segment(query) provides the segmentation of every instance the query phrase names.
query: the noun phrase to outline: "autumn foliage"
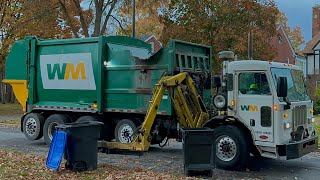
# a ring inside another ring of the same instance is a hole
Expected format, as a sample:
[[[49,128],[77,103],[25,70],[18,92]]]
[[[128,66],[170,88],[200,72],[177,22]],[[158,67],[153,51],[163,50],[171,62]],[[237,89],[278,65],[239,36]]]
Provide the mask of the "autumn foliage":
[[[170,6],[168,11],[162,20],[165,25],[165,28],[161,39],[165,42],[172,38],[176,38],[209,45],[213,47],[214,53],[216,53],[222,50],[231,50],[236,52],[239,58],[247,58],[248,34],[251,30],[253,32],[254,46],[254,58],[271,59],[274,54],[269,48],[269,39],[274,35],[276,18],[278,11],[273,1],[269,0],[262,1],[248,0],[238,1],[240,0],[228,0],[224,1],[214,0],[201,0],[195,1],[179,0],[173,2]]]
[[[230,50],[235,51],[239,59],[246,59],[248,48],[248,33],[252,31],[253,39],[253,58],[270,60],[275,56],[275,52],[269,43],[271,37],[275,35],[275,23],[280,20],[283,24],[287,21],[286,17],[280,14],[278,9],[273,0],[196,0],[192,1],[186,0],[136,0],[136,33],[138,36],[144,34],[154,34],[165,44],[171,39],[178,39],[212,46],[214,54],[222,50]],[[103,35],[130,35],[132,24],[132,0],[21,0],[1,0],[0,5],[0,69],[6,56],[14,41],[24,38],[24,36],[34,35],[44,39],[53,38],[76,38],[89,37]],[[295,27],[293,30],[285,28],[294,46],[297,50],[303,41],[300,27]]]

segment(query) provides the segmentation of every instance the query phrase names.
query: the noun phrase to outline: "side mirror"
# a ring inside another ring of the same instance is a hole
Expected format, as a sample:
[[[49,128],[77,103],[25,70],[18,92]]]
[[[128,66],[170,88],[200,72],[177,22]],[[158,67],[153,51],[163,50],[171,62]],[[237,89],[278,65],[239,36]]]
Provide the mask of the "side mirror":
[[[216,88],[220,88],[221,86],[221,80],[220,76],[216,75],[211,78],[213,78],[212,81],[212,87]]]
[[[287,82],[287,78],[285,77],[278,77],[277,82],[277,93],[278,97],[286,98],[287,97],[288,87]]]

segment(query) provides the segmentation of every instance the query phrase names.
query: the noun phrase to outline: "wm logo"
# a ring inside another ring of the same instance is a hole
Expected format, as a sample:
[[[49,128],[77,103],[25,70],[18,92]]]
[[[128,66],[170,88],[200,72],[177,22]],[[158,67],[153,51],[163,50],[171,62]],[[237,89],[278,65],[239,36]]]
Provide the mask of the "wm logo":
[[[62,66],[62,68],[60,64],[47,64],[47,68],[48,78],[50,80],[54,80],[57,75],[58,80],[69,80],[70,78],[73,80],[85,80],[87,79],[86,75],[85,64],[83,63],[79,63],[75,66],[74,64],[70,63],[63,63]]]
[[[258,107],[257,106],[249,105],[241,105],[241,110],[244,111],[256,111],[257,112],[258,111]]]

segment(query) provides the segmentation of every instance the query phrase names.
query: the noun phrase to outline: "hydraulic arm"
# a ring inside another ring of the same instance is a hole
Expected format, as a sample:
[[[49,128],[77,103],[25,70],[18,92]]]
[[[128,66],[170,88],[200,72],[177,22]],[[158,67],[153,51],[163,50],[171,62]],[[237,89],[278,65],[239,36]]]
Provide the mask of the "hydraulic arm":
[[[143,123],[141,127],[138,131],[132,142],[127,144],[114,142],[107,142],[106,146],[109,149],[120,149],[138,151],[147,151],[151,143],[152,138],[151,134],[151,129],[154,122],[162,99],[166,90],[170,96],[180,123],[183,128],[197,128],[202,127],[203,123],[209,119],[209,115],[197,90],[191,77],[186,73],[181,73],[174,76],[166,76],[162,77],[154,89],[153,96],[150,102],[149,108]]]

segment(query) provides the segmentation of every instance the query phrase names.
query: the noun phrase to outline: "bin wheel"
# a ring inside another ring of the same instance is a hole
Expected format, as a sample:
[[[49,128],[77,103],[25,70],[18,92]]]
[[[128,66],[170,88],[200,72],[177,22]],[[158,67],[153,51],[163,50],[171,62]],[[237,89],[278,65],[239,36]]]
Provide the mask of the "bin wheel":
[[[71,169],[73,168],[68,161],[65,163],[65,168],[69,170],[73,170]]]
[[[78,161],[74,163],[73,166],[73,170],[76,171],[85,171],[87,168],[87,164],[85,162],[81,161]]]
[[[137,132],[136,133],[137,126],[134,122],[128,119],[123,119],[118,122],[115,128],[115,138],[117,142],[124,143],[131,143],[133,141],[134,137]]]
[[[57,125],[71,122],[71,120],[68,116],[60,114],[55,114],[50,116],[49,116],[45,122],[43,128],[43,132],[45,141],[47,145],[50,145],[53,137],[53,134]]]
[[[71,164],[67,161],[65,164],[65,168],[69,170],[76,171],[83,171],[87,170],[87,164],[85,162],[81,161],[74,162],[73,165]]]
[[[239,169],[244,168],[247,163],[250,156],[249,142],[247,137],[245,133],[238,127],[231,125],[224,125],[215,129],[214,137],[215,141],[216,153],[215,158],[217,167],[224,169]]]
[[[37,140],[42,138],[43,134],[44,117],[41,115],[37,113],[31,113],[27,115],[26,115],[23,120],[23,130],[24,134],[27,138],[28,139],[34,141],[32,140]]]

